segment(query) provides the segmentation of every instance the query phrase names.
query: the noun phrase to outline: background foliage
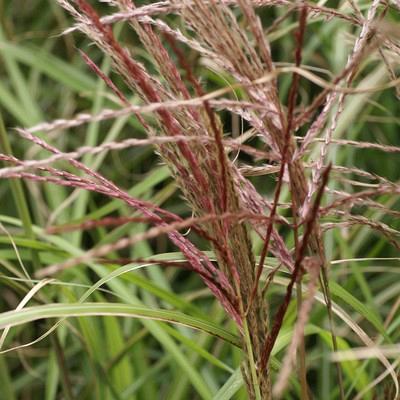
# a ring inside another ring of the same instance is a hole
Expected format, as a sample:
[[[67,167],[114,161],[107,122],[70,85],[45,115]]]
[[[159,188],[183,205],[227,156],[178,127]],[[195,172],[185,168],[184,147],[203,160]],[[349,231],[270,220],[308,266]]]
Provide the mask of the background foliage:
[[[117,243],[119,239],[150,231],[151,224],[144,222],[51,233],[46,227],[82,223],[108,217],[132,217],[132,210],[122,202],[98,193],[44,183],[5,179],[0,180],[0,265],[1,305],[0,328],[13,327],[1,338],[0,373],[0,399],[181,399],[194,398],[213,399],[247,399],[240,372],[241,353],[234,324],[196,274],[164,262],[184,263],[183,257],[164,235],[156,235],[120,251],[112,251],[101,259],[88,260],[45,281],[36,280],[33,271],[84,255],[91,247]],[[339,224],[324,234],[331,294],[336,312],[334,319],[339,351],[366,346],[355,332],[363,329],[371,347],[378,347],[387,358],[385,365],[371,348],[358,361],[346,354],[340,363],[345,398],[388,399],[396,396],[399,356],[400,294],[398,238],[399,220],[399,105],[395,87],[348,96],[335,131],[328,155],[333,164],[351,169],[348,174],[332,174],[326,201],[333,198],[335,189],[354,193],[354,187],[375,190],[384,179],[394,184],[398,194],[376,193],[375,204],[355,201],[352,213],[370,222],[343,227]],[[39,159],[49,155],[18,135],[13,127],[28,127],[56,119],[70,119],[80,112],[95,114],[106,108],[117,108],[117,98],[86,65],[77,49],[83,49],[120,88],[122,79],[111,69],[111,62],[82,34],[59,35],[73,24],[72,18],[53,0],[1,0],[0,5],[0,71],[1,153],[12,154],[22,160]],[[153,203],[186,219],[193,213],[152,145],[84,155],[81,162],[97,171],[136,198]],[[326,18],[323,14],[310,17],[306,30],[303,51],[303,64],[327,81],[342,69],[360,28],[340,18]],[[336,367],[332,359],[330,327],[322,293],[318,290],[305,330],[307,381],[315,399],[340,399]],[[129,115],[101,122],[93,122],[66,130],[56,130],[41,136],[63,151],[131,138],[147,138],[145,131],[135,118]],[[280,21],[268,34],[273,59],[279,67],[293,62],[296,43],[293,34],[298,26],[297,14],[287,5],[257,9],[265,29]],[[185,47],[185,55],[207,93],[234,83],[230,76],[214,69],[194,51]],[[361,62],[354,87],[377,87],[391,80],[381,56],[374,50]],[[241,152],[236,161],[260,193],[272,200],[276,177],[267,173],[264,164]],[[274,380],[278,374],[296,322],[297,309],[295,296],[290,304],[273,352],[272,366]],[[153,67],[136,34],[124,22],[113,25],[114,33],[145,66]],[[276,275],[266,297],[273,314],[281,303],[289,277],[283,270]],[[236,137],[251,127],[224,109],[219,112],[226,137]],[[308,79],[301,79],[298,94],[298,109],[306,107],[322,88]],[[398,47],[399,10],[391,3],[384,18]],[[301,399],[301,388],[294,369],[284,399]],[[292,74],[281,74],[278,79],[280,101],[286,105]],[[355,15],[348,2],[322,1],[318,5],[333,8],[348,16]],[[208,242],[189,229],[186,236],[201,249],[211,251]],[[161,20],[186,32],[178,15],[160,15]],[[251,237],[254,254],[260,255],[263,242],[255,235]],[[106,3],[93,2],[100,13],[111,14],[112,10]],[[36,308],[4,313],[16,309],[26,295],[27,304]],[[273,257],[265,259],[266,273],[279,264]],[[161,263],[128,263],[132,260],[156,257]],[[387,376],[364,394],[363,390],[385,371]],[[394,51],[389,61],[398,75],[399,57]],[[356,5],[364,15],[372,3],[358,0]],[[141,104],[137,94],[124,90],[132,104]],[[263,150],[260,138],[252,137],[246,143]],[[308,155],[310,161],[318,159],[319,149],[315,144]],[[289,249],[294,245],[292,235],[281,229]],[[281,198],[283,205],[289,201],[290,191],[284,186]],[[36,343],[31,343],[53,328],[58,320],[59,328]],[[360,142],[382,144],[382,148],[356,145]],[[331,216],[323,222],[336,223],[339,219]],[[291,217],[284,206],[278,213]],[[300,137],[307,132],[307,125],[297,133]],[[242,99],[240,87],[235,94]],[[73,170],[64,162],[65,171]],[[234,10],[241,22],[240,11]]]

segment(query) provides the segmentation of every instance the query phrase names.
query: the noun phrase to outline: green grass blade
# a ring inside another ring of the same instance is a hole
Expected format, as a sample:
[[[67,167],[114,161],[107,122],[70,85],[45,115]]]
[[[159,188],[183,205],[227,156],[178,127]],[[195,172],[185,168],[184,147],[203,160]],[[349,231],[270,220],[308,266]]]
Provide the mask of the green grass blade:
[[[59,303],[55,304],[45,305],[25,308],[21,310],[7,312],[0,314],[0,330],[8,326],[15,326],[41,319],[54,318],[92,316],[116,316],[157,320],[183,325],[206,332],[231,344],[240,347],[240,341],[238,337],[208,321],[193,317],[177,312],[165,310],[159,310],[142,307],[137,307],[120,303],[88,303],[78,304]]]
[[[212,400],[230,400],[243,385],[244,384],[242,374],[240,368],[238,368],[230,377],[215,395]]]

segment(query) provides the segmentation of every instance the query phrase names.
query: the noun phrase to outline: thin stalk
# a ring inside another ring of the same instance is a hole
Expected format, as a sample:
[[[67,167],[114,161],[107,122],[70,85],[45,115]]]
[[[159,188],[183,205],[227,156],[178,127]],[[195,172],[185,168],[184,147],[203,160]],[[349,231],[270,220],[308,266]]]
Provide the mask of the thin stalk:
[[[255,392],[256,400],[262,400],[261,396],[260,387],[256,370],[255,360],[254,359],[253,352],[250,335],[246,318],[243,318],[243,336],[245,343],[248,360],[248,364],[250,369],[251,378],[253,383],[253,387]]]
[[[312,231],[316,222],[319,207],[325,187],[327,183],[329,175],[332,166],[330,163],[322,175],[322,181],[316,196],[315,201],[306,218],[303,239],[299,247],[297,254],[293,272],[289,284],[288,284],[285,297],[276,314],[274,319],[274,323],[266,341],[261,357],[261,363],[260,367],[263,371],[266,367],[273,347],[277,338],[283,322],[283,320],[290,302],[293,288],[298,278],[302,273],[301,269],[307,246],[312,235]]]
[[[255,283],[251,293],[248,308],[248,310],[251,306],[258,288],[258,284],[261,276],[265,259],[268,253],[269,244],[271,237],[275,215],[277,211],[277,207],[280,195],[282,189],[285,167],[289,162],[289,156],[291,140],[291,136],[293,125],[294,113],[300,76],[296,73],[294,73],[289,93],[288,102],[287,122],[284,137],[284,143],[281,154],[281,163],[270,216],[270,222],[268,226],[266,235],[261,253],[260,260],[256,273]],[[295,54],[296,67],[300,67],[302,58],[302,47],[305,33],[307,18],[307,7],[304,3],[299,16],[299,29],[296,33],[296,38],[297,44]]]
[[[299,345],[298,358],[298,378],[300,383],[301,391],[301,400],[309,400],[308,391],[307,381],[306,374],[306,356],[304,338],[304,332],[303,330],[301,340]],[[297,304],[297,311],[299,316],[302,306],[302,285],[301,281],[296,282]]]
[[[338,351],[337,340],[336,335],[334,331],[334,327],[332,307],[331,296],[329,287],[329,283],[327,275],[326,266],[322,265],[321,271],[320,282],[327,307],[329,324],[331,333],[332,345],[334,352]],[[344,391],[343,378],[340,363],[335,363],[337,372],[338,382],[339,387],[340,399],[342,400],[346,399]]]

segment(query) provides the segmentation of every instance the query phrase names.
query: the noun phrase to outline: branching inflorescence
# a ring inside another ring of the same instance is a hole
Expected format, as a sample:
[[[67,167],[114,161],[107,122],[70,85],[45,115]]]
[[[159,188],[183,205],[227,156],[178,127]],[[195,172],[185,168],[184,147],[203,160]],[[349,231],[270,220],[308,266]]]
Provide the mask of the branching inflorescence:
[[[398,247],[397,231],[384,223],[353,213],[354,205],[364,204],[388,213],[395,212],[374,200],[377,195],[399,193],[400,185],[364,171],[364,178],[379,181],[373,189],[358,190],[356,183],[346,190],[328,189],[329,179],[341,180],[346,174],[357,175],[357,169],[329,164],[329,150],[334,145],[374,148],[386,152],[400,152],[398,147],[374,143],[353,141],[334,137],[338,121],[362,61],[374,50],[390,54],[399,50],[392,38],[382,33],[376,23],[384,17],[386,6],[374,0],[364,16],[358,9],[351,13],[305,2],[237,0],[233,1],[171,0],[136,8],[133,0],[117,0],[108,2],[118,9],[113,15],[101,17],[88,0],[57,0],[75,19],[76,25],[68,31],[80,30],[112,60],[114,69],[124,80],[126,88],[118,88],[85,53],[80,52],[86,63],[105,83],[122,108],[104,110],[98,115],[81,114],[70,120],[60,120],[17,131],[26,139],[50,153],[50,157],[39,160],[22,160],[3,154],[0,159],[10,165],[0,170],[1,178],[19,178],[93,191],[122,201],[139,214],[133,217],[112,218],[50,229],[54,232],[140,222],[151,223],[153,227],[144,233],[120,239],[114,243],[93,248],[84,255],[36,272],[39,277],[55,274],[92,259],[106,259],[108,254],[133,245],[139,241],[165,234],[186,258],[185,267],[198,274],[237,325],[241,337],[244,357],[243,374],[250,399],[269,399],[272,395],[270,356],[291,299],[294,286],[309,272],[308,295],[300,311],[294,338],[285,359],[282,374],[275,388],[276,396],[283,393],[312,305],[319,276],[327,304],[330,308],[323,233],[329,229],[357,224],[367,226],[388,237],[391,243]],[[194,216],[188,220],[132,196],[78,160],[82,156],[144,145],[153,145],[171,172]],[[319,92],[307,107],[297,109],[300,80],[311,76],[302,70],[302,56],[308,20],[314,18],[338,18],[361,29],[346,64]],[[84,146],[71,152],[63,152],[37,136],[37,132],[66,129],[123,115],[133,115],[149,136],[145,139],[130,138],[122,142],[105,143],[98,146]],[[266,5],[286,8],[287,14],[276,21],[275,29],[287,16],[297,15],[294,62],[293,75],[286,106],[279,100],[278,70],[271,55],[270,42],[255,10]],[[208,94],[183,53],[188,47],[234,80],[233,86],[241,89],[242,98],[236,101],[216,98],[229,93],[232,87]],[[291,275],[285,296],[269,327],[270,312],[260,280],[269,252]],[[249,137],[258,136],[263,142],[262,149],[225,137],[218,110],[228,110],[242,117],[251,126]],[[124,20],[136,33],[159,73],[152,73],[114,36],[112,24]],[[252,174],[276,174],[275,195],[270,203],[246,177]],[[179,231],[190,228],[208,242],[215,254],[216,263]],[[231,149],[238,149],[265,163],[264,167],[240,166],[228,157]],[[186,30],[185,34],[156,16],[178,15]],[[291,193],[286,209],[290,209],[290,218],[280,215],[282,191],[287,186]],[[251,241],[253,231],[263,240],[260,260],[257,264]],[[72,172],[50,166],[55,163],[68,163],[81,173]],[[128,91],[141,97],[141,105],[130,105]],[[388,81],[397,79],[387,57]],[[309,154],[315,144],[321,144],[315,159],[310,161]],[[294,249],[288,247],[287,230],[293,235]],[[328,192],[332,199],[324,205],[323,192]],[[303,128],[305,136],[296,136]]]

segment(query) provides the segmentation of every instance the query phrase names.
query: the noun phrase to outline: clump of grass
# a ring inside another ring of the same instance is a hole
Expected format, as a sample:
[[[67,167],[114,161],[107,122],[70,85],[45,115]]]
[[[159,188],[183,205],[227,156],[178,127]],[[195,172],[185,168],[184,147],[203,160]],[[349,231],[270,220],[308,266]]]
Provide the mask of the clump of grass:
[[[0,158],[9,165],[0,170],[0,178],[15,178],[89,191],[120,201],[137,214],[130,216],[98,218],[47,228],[46,235],[58,234],[117,226],[120,230],[130,223],[154,225],[144,231],[96,245],[90,250],[59,259],[30,272],[37,278],[64,276],[81,264],[89,264],[104,278],[78,300],[82,304],[101,285],[133,269],[129,265],[106,275],[101,264],[156,264],[165,268],[186,269],[198,275],[233,322],[239,339],[206,321],[168,312],[138,309],[135,299],[129,308],[115,303],[115,312],[102,302],[71,308],[40,306],[30,314],[11,312],[0,317],[0,326],[6,328],[40,318],[91,315],[120,315],[174,322],[206,331],[240,347],[242,354],[241,369],[248,399],[269,399],[282,397],[290,383],[291,371],[297,359],[300,398],[312,398],[307,376],[307,352],[304,336],[318,289],[326,309],[329,337],[324,337],[337,352],[343,339],[338,340],[333,314],[339,315],[366,346],[378,349],[376,355],[393,379],[394,393],[399,393],[395,369],[361,327],[333,302],[327,251],[324,239],[328,230],[358,226],[371,228],[398,249],[398,230],[374,218],[374,210],[393,217],[399,214],[381,200],[386,196],[392,197],[400,192],[398,184],[373,172],[333,163],[329,153],[335,145],[397,153],[399,147],[336,137],[350,97],[389,89],[393,95],[398,85],[393,57],[398,54],[397,37],[387,32],[385,19],[390,6],[374,0],[364,14],[356,3],[350,2],[350,9],[335,9],[302,2],[291,5],[284,2],[268,2],[268,6],[280,7],[284,12],[272,22],[267,35],[256,8],[267,5],[262,1],[168,1],[137,7],[132,0],[107,1],[117,12],[104,18],[87,0],[57,1],[74,18],[76,30],[83,32],[111,61],[115,75],[109,76],[81,49],[82,58],[114,96],[115,106],[92,115],[84,114],[16,130],[22,137],[52,155],[41,159],[19,159],[7,151]],[[79,159],[111,150],[115,151],[151,144],[168,168],[193,217],[185,218],[152,202],[137,198]],[[310,20],[321,18],[338,19],[355,27],[356,35],[345,65],[327,81],[303,63]],[[147,137],[105,142],[97,146],[89,144],[65,153],[52,144],[45,134],[123,116],[131,116]],[[123,252],[142,241],[157,238],[165,234],[183,256],[182,260],[122,256]],[[293,337],[276,378],[272,373],[272,354],[291,307],[294,288],[297,293],[297,321],[291,325]],[[287,18],[295,18],[294,36],[287,36],[293,44],[293,58],[282,60],[293,64],[281,66],[273,59],[270,40]],[[194,65],[186,56],[190,51],[229,80],[231,87],[208,92]],[[147,59],[141,62],[114,32],[112,24],[125,21],[138,37]],[[239,138],[227,139],[219,110],[228,111],[246,121],[249,130]],[[272,200],[268,200],[247,176],[275,175]],[[344,368],[337,362],[336,379],[339,399],[363,390],[344,380]],[[287,272],[286,290],[282,301],[276,306],[268,295],[274,286],[274,279],[282,270]],[[73,398],[61,344],[54,344],[67,398]],[[378,327],[382,324],[357,301],[334,286],[336,295],[344,297]],[[183,32],[162,19],[154,19],[155,14],[175,14],[184,28]],[[376,53],[383,58],[376,77],[369,79],[368,66]],[[212,255],[181,232],[188,227],[206,244]],[[239,151],[255,162],[252,166],[229,157],[232,150]],[[191,380],[203,398],[210,396],[193,370]],[[312,82],[312,95],[305,104],[302,92],[302,81]],[[269,254],[276,266],[267,277],[264,273]],[[260,148],[244,142],[256,137],[263,143]],[[288,76],[288,90],[284,92],[278,80]],[[368,207],[369,213],[360,214],[354,211],[359,206]],[[27,235],[34,239],[31,222],[27,222]],[[160,337],[155,325],[148,325],[154,336]],[[131,103],[131,95],[139,97],[140,105]],[[236,90],[238,99],[223,97]],[[42,297],[40,303],[51,303],[51,298]],[[28,300],[36,295],[34,290],[27,293]],[[164,338],[164,344],[173,352],[170,342]],[[21,201],[21,190],[14,189]],[[107,374],[99,360],[102,374]]]

